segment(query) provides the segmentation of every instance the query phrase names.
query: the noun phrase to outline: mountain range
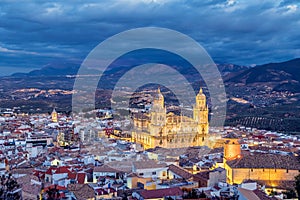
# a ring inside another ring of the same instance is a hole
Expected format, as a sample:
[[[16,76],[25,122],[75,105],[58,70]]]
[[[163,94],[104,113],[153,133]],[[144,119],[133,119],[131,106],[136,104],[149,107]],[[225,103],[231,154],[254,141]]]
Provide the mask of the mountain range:
[[[278,63],[271,63],[250,67],[231,64],[216,64],[223,78],[228,100],[226,125],[241,125],[273,130],[295,132],[300,133],[300,58]],[[71,109],[71,92],[80,63],[72,62],[67,63],[51,63],[38,70],[35,70],[28,73],[16,73],[10,76],[4,77],[0,77],[0,99],[1,107],[21,107],[21,110],[27,112],[37,112],[50,111],[54,107],[62,111]],[[119,66],[111,69],[111,73],[119,77],[127,70],[126,67]],[[110,97],[107,92],[100,94],[95,96],[102,101],[97,105],[106,104]],[[190,80],[198,80],[195,74],[191,71],[186,73]],[[92,68],[88,73],[93,75],[100,72]]]
[[[242,83],[246,85],[250,85],[265,84],[273,85],[273,89],[276,91],[284,91],[284,90],[292,92],[300,92],[300,83],[299,85],[300,77],[300,58],[295,59],[284,62],[278,63],[270,63],[253,67],[245,70],[241,70],[237,73],[229,74],[224,80],[225,82],[238,83]]]
[[[287,61],[278,63],[270,63],[262,65],[258,65],[254,67],[250,67],[232,64],[216,64],[219,70],[224,77],[224,81],[227,82],[243,83],[248,84],[254,83],[271,82],[290,82],[294,84],[300,81],[300,58],[291,60]],[[41,76],[57,76],[72,75],[76,75],[78,70],[80,66],[80,63],[74,62],[66,62],[64,63],[50,63],[38,70],[34,70],[28,73],[15,73],[10,76],[14,77],[18,77]],[[91,69],[91,74],[98,72],[96,69]]]
[[[14,77],[46,77],[61,76],[72,75],[76,75],[80,66],[80,63],[76,62],[71,62],[57,63],[53,62],[55,63],[50,63],[46,65],[40,69],[34,70],[27,73],[15,73],[10,76]],[[87,72],[91,74],[98,73],[99,71],[91,69]]]

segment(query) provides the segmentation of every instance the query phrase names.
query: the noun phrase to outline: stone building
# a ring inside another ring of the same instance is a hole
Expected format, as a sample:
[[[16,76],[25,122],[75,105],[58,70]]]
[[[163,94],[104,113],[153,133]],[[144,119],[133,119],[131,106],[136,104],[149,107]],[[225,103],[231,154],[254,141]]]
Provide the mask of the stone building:
[[[241,151],[240,146],[238,139],[234,138],[228,138],[225,143],[224,148],[224,166],[226,170],[227,183],[232,184],[240,184],[245,181],[249,180],[253,180],[263,184],[267,187],[275,188],[279,187],[283,184],[294,181],[296,176],[300,173],[300,164],[295,156],[289,156],[277,154],[263,153],[251,153],[247,151]]]
[[[194,146],[201,146],[206,144],[208,135],[209,128],[208,115],[208,107],[206,103],[206,97],[201,88],[196,97],[196,103],[193,109],[193,117],[189,117],[181,115],[179,116],[171,112],[168,113],[164,104],[164,97],[159,89],[158,89],[153,101],[151,111],[148,113],[140,113],[134,116],[134,130],[132,134],[132,141],[139,143],[146,149],[153,148],[157,146],[167,148],[174,148]]]

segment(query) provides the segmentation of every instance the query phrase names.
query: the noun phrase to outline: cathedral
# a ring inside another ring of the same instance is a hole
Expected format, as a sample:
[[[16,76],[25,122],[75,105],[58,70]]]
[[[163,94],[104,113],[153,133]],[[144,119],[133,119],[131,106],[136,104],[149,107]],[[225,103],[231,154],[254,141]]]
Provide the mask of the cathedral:
[[[183,115],[178,116],[171,112],[168,113],[164,104],[164,97],[159,89],[158,89],[153,101],[151,111],[148,113],[139,113],[133,116],[134,126],[134,130],[132,133],[132,141],[141,144],[145,149],[154,148],[158,146],[165,148],[180,148],[194,146],[200,146],[207,145],[207,141],[209,128],[208,117],[208,107],[206,103],[206,97],[201,88],[196,97],[196,103],[193,109],[193,117],[181,116]]]

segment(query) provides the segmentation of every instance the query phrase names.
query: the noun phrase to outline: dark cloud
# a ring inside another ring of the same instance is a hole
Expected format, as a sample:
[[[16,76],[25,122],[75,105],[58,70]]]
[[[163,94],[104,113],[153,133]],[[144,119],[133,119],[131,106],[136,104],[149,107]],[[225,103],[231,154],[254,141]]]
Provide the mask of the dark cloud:
[[[186,0],[147,0],[139,1],[131,0],[111,1],[107,0],[101,1],[93,1],[4,1],[0,2],[0,50],[1,56],[0,67],[14,67],[12,71],[16,71],[19,68],[38,68],[50,62],[60,60],[82,60],[95,46],[108,37],[128,29],[147,26],[155,26],[173,29],[188,35],[203,45],[214,60],[246,65],[280,61],[294,58],[300,56],[298,35],[300,31],[300,1],[287,0],[277,1],[272,0],[260,1],[210,0],[206,1]]]

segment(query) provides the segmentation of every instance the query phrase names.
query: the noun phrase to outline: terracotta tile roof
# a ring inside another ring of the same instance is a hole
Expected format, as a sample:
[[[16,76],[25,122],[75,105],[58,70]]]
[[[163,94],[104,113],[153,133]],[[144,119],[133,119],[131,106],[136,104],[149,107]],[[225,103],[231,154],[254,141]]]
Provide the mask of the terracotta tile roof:
[[[69,166],[63,166],[59,167],[50,167],[46,172],[46,174],[50,175],[54,174],[69,173],[71,172],[71,170]]]
[[[44,189],[45,192],[49,190],[50,189],[54,189],[55,188],[59,190],[67,190],[67,188],[59,185],[51,185],[45,188]]]
[[[144,161],[139,161],[133,162],[133,167],[134,165],[135,169],[142,169],[157,168],[162,168],[167,167],[167,164],[163,163],[159,163],[152,160],[148,160]]]
[[[246,200],[260,200],[260,199],[252,190],[248,190],[243,188],[238,188],[238,191],[243,195]]]
[[[45,172],[35,170],[33,173],[33,175],[40,179],[45,179]]]
[[[121,161],[115,161],[107,163],[108,166],[113,168],[116,169],[120,170],[120,171],[129,173],[132,172],[132,160],[123,160]]]
[[[266,195],[263,191],[257,189],[253,191],[256,196],[259,196],[257,197],[261,200],[276,200],[278,199],[274,197],[270,197]]]
[[[178,187],[174,188],[159,189],[153,190],[147,190],[139,191],[138,193],[145,199],[149,199],[160,198],[170,196],[182,196],[183,194],[182,190],[179,188]]]
[[[169,166],[169,171],[171,171],[181,177],[185,179],[188,179],[192,177],[193,175],[189,172],[183,168],[172,164],[172,165]]]
[[[11,172],[12,174],[16,173],[17,174],[32,174],[34,170],[34,168],[15,168],[17,169],[12,169]]]
[[[23,176],[19,178],[17,178],[17,182],[22,186],[22,191],[24,192],[28,192],[26,193],[37,195],[39,194],[41,189],[41,185],[35,184],[31,184],[32,180],[37,182],[39,181],[38,178],[32,175],[26,175],[24,176]]]
[[[68,190],[74,193],[74,194],[78,200],[85,200],[90,198],[94,198],[95,197],[94,193],[94,189],[87,184],[69,184],[68,186]]]
[[[231,161],[227,161],[227,163],[230,167],[235,168],[264,168],[285,169],[291,169],[300,170],[300,164],[295,156],[287,156],[276,154],[272,154],[257,153],[253,154],[250,154],[244,155],[240,158]]]
[[[94,168],[94,172],[121,172],[119,170],[111,167],[107,165],[101,165],[103,166],[98,166]]]
[[[209,171],[203,171],[205,172],[200,172],[196,174],[193,175],[193,180],[196,181],[202,180],[207,181],[209,180]]]
[[[226,138],[231,139],[235,139],[239,138],[237,134],[232,132],[229,133],[222,138]]]
[[[211,149],[209,153],[208,154],[222,153],[224,152],[224,148],[222,147],[218,148],[215,148]]]

